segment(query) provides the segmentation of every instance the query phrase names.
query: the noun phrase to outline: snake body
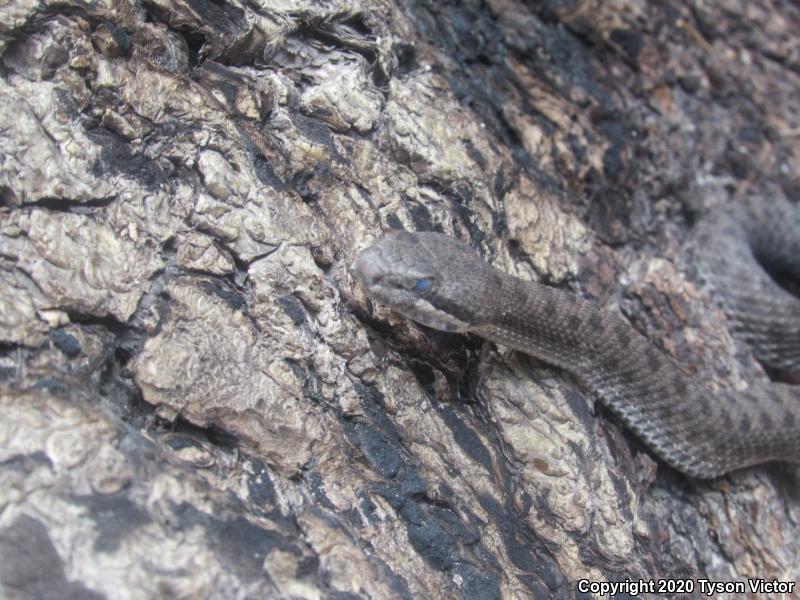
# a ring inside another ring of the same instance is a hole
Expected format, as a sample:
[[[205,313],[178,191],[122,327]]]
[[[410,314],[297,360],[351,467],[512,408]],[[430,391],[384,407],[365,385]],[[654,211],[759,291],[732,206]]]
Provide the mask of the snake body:
[[[697,478],[713,478],[738,468],[774,460],[800,462],[800,387],[774,382],[755,383],[745,390],[711,390],[685,372],[622,317],[575,294],[512,276],[491,266],[466,245],[450,236],[431,232],[393,232],[362,252],[351,265],[351,272],[369,296],[420,323],[441,330],[473,333],[567,370],[649,446],[657,456],[680,471]],[[759,266],[766,260],[778,271],[800,276],[800,210],[785,201],[773,210],[723,212],[698,229],[695,247],[713,257],[709,264],[714,286],[734,290],[723,302],[737,328],[754,347],[755,355],[784,369],[800,369],[800,301],[776,284]]]

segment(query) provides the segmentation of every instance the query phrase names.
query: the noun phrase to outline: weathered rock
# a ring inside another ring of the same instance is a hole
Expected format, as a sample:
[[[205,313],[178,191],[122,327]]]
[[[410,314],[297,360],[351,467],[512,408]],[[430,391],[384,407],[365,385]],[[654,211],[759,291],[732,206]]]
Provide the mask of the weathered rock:
[[[434,229],[460,236],[510,273],[561,285],[620,309],[634,325],[711,386],[741,386],[766,376],[697,281],[683,245],[693,220],[711,207],[752,193],[797,195],[800,152],[797,115],[800,8],[775,1],[673,4],[637,0],[459,3],[335,2],[255,3],[194,0],[66,4],[13,0],[0,7],[0,511],[0,590],[8,598],[280,597],[285,598],[469,598],[584,597],[576,582],[675,578],[800,580],[800,488],[797,468],[775,464],[700,483],[668,470],[563,373],[473,338],[428,331],[365,299],[346,271],[355,254],[391,228]]]

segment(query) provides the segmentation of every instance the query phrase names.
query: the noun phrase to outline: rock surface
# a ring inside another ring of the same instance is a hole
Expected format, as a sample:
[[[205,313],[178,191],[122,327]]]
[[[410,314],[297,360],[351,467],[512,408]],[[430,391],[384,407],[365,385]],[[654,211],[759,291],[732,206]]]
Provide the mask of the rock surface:
[[[7,598],[581,598],[578,581],[800,579],[800,470],[773,464],[705,483],[687,479],[656,460],[565,374],[474,338],[428,331],[365,299],[346,271],[355,254],[390,229],[436,229],[464,238],[501,269],[577,291],[615,309],[710,386],[742,386],[766,376],[751,354],[731,337],[723,316],[696,278],[683,246],[693,221],[714,206],[753,194],[797,196],[800,189],[800,7],[779,0],[663,3],[642,0],[451,3],[381,0],[266,2],[175,0],[64,3],[11,0],[0,6],[0,588]]]

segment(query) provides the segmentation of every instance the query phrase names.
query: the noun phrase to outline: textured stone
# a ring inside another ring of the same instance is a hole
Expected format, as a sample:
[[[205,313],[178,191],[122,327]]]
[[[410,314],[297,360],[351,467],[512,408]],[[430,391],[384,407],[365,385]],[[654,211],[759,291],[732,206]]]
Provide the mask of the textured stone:
[[[0,564],[0,596],[76,597],[476,598],[579,597],[575,581],[705,576],[720,581],[800,578],[796,469],[774,465],[703,483],[684,479],[658,462],[562,373],[468,337],[431,332],[368,302],[346,272],[355,255],[390,229],[440,230],[467,241],[501,269],[575,290],[620,310],[636,327],[714,386],[739,385],[764,377],[760,366],[731,337],[721,313],[696,280],[682,245],[694,218],[714,206],[778,186],[796,196],[800,166],[797,114],[800,13],[795,5],[770,1],[656,3],[634,0],[549,2],[425,3],[349,0],[245,3],[181,1],[64,3],[11,0],[0,8]]]

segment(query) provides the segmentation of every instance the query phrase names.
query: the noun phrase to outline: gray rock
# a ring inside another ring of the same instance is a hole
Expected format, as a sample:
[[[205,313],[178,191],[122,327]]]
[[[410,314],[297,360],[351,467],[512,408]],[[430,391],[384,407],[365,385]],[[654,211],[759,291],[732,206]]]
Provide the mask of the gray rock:
[[[513,0],[455,4],[379,2],[273,3],[167,1],[63,4],[12,0],[0,8],[0,594],[9,598],[485,598],[582,597],[577,581],[800,579],[798,471],[784,464],[752,469],[710,482],[691,481],[659,463],[562,373],[476,339],[428,331],[365,299],[346,271],[357,253],[390,229],[433,229],[459,236],[509,273],[567,287],[622,311],[636,327],[712,386],[741,386],[766,375],[750,353],[731,336],[722,314],[699,284],[682,246],[695,216],[739,196],[758,193],[796,195],[800,158],[796,144],[800,10],[778,2],[673,5],[635,1],[526,3]]]

